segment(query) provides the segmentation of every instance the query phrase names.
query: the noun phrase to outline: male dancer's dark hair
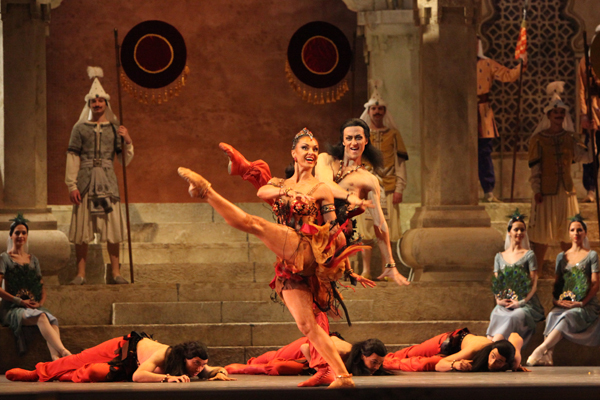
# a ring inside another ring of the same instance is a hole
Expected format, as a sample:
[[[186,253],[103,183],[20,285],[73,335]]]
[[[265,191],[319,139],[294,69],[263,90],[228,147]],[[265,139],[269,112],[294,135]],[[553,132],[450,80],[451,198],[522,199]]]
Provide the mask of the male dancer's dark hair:
[[[343,143],[344,130],[349,127],[354,127],[354,126],[363,128],[366,140],[368,141],[365,147],[362,157],[368,161],[372,165],[374,169],[383,168],[383,156],[380,150],[379,150],[372,145],[370,138],[370,128],[366,122],[357,118],[353,118],[344,122],[340,128],[340,139],[338,144],[327,146],[327,153],[339,160],[343,160],[345,149]]]

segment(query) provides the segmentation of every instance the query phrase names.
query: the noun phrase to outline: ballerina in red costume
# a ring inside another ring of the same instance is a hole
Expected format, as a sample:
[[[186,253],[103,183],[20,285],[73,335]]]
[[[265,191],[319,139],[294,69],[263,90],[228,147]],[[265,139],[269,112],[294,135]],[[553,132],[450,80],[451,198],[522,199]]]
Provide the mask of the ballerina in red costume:
[[[294,175],[288,180],[274,178],[258,190],[258,196],[265,201],[272,200],[278,223],[273,223],[247,213],[219,195],[203,177],[185,168],[179,168],[178,173],[190,183],[189,192],[192,197],[205,198],[230,226],[255,235],[278,257],[275,266],[276,276],[271,284],[285,304],[295,320],[299,329],[308,339],[329,366],[322,374],[334,373],[337,378],[329,387],[353,387],[354,383],[347,371],[331,339],[324,330],[318,327],[313,310],[313,302],[322,311],[338,314],[335,300],[341,298],[334,283],[344,274],[366,286],[374,287],[375,283],[361,277],[348,268],[347,256],[361,250],[360,246],[346,246],[345,239],[335,221],[335,210],[331,190],[312,176],[319,148],[311,132],[305,128],[294,137],[291,154],[294,159]]]
[[[392,254],[387,223],[379,203],[380,193],[379,181],[362,167],[362,160],[366,159],[373,167],[383,166],[383,155],[370,142],[370,130],[368,125],[360,119],[352,119],[345,122],[340,129],[340,142],[328,150],[329,153],[320,153],[318,165],[315,169],[316,178],[329,186],[336,200],[336,204],[340,209],[342,204],[347,205],[348,219],[360,214],[369,208],[375,225],[375,233],[379,241],[379,247],[386,264],[383,272],[377,279],[382,280],[393,280],[400,286],[405,286],[410,284],[408,280],[397,271]],[[262,160],[250,162],[240,153],[230,145],[221,142],[219,147],[224,151],[230,160],[228,168],[230,175],[239,175],[258,189],[271,180],[271,174],[268,164]]]

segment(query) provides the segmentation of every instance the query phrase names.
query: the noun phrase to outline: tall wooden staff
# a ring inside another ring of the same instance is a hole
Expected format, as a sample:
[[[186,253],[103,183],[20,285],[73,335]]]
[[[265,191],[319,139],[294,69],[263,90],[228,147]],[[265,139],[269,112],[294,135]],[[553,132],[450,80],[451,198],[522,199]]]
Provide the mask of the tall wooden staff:
[[[585,81],[587,113],[588,121],[593,124],[594,119],[592,107],[592,92],[598,93],[598,87],[597,87],[590,60],[589,47],[587,43],[587,34],[585,30],[583,32],[584,49],[585,65],[586,77]],[[593,166],[594,170],[593,175],[596,188],[595,194],[597,218],[600,222],[600,196],[598,188],[598,168],[599,164],[598,155],[596,151],[596,131],[593,129],[588,129],[588,132],[592,138],[590,142],[593,150]]]
[[[131,283],[134,284],[134,268],[132,256],[131,234],[128,197],[128,191],[126,167],[125,144],[123,135],[121,137],[122,159],[123,173],[124,193],[126,216],[128,243]],[[121,63],[120,62],[120,47],[118,39],[118,31],[115,27],[114,32],[115,44],[116,60],[117,82],[118,93],[119,117],[120,124],[123,125],[123,117],[121,93],[120,72]]]
[[[526,23],[527,11],[529,0],[525,0],[523,8],[523,17],[518,41],[515,52],[515,59],[519,59],[520,65],[520,72],[517,103],[516,118],[516,122],[517,122],[514,135],[514,142],[512,170],[511,185],[511,191],[510,202],[514,202],[514,192],[516,168],[517,153],[519,137],[521,136],[521,116],[522,84],[524,70],[523,69],[524,65],[522,57],[520,58],[522,54],[527,52]]]

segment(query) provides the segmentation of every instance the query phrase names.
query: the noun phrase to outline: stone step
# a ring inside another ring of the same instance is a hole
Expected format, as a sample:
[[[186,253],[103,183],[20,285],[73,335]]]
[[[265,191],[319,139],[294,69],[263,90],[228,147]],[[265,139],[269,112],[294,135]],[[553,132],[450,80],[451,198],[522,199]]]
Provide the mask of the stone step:
[[[130,205],[131,224],[136,227],[131,230],[139,229],[142,234],[141,238],[148,238],[163,231],[163,224],[165,228],[173,224],[224,223],[223,218],[206,203],[163,203],[159,204],[149,203],[134,203]],[[504,233],[506,229],[507,218],[517,207],[524,215],[531,215],[531,202],[520,202],[510,203],[482,203],[488,213],[495,228]],[[264,201],[254,203],[236,203],[241,209],[253,215],[257,215],[270,221],[274,220],[270,208]],[[53,215],[57,218],[59,229],[67,231],[70,224],[71,212],[71,206],[59,205],[51,206]],[[400,208],[402,231],[409,229],[410,221],[416,209],[421,204],[415,203],[401,203]],[[596,223],[597,216],[594,204],[582,203],[578,205],[582,215],[592,224]],[[172,239],[167,231],[163,234],[170,242]],[[142,232],[146,229],[150,232]]]
[[[132,243],[132,251],[135,264],[208,263],[260,262],[267,263],[274,261],[274,254],[261,243],[235,242],[226,242],[223,243]],[[128,262],[128,255],[126,249],[120,253],[122,263]]]
[[[130,203],[130,223],[133,225],[151,223],[160,225],[164,224],[183,223],[209,223],[213,222],[224,223],[224,219],[207,203],[203,202],[198,202],[194,203]],[[256,203],[233,203],[247,213],[261,217],[271,221],[273,220],[271,209],[269,205],[257,199]],[[52,213],[56,218],[59,226],[69,226],[71,220],[72,206],[66,205],[51,205]]]
[[[208,302],[180,302],[174,303],[170,302],[156,303],[114,303],[112,309],[112,325],[153,324],[178,324],[203,323],[284,322],[295,322],[286,307],[282,304],[271,301],[210,301]],[[352,321],[371,321],[373,300],[350,300],[345,302]]]
[[[226,264],[253,265],[253,264],[272,265],[275,260],[273,253],[262,243],[240,241],[238,242],[206,243],[191,244],[187,243],[132,243],[132,250],[134,267],[139,267],[141,281],[150,283],[157,281],[149,275],[158,271],[161,277],[165,277],[169,274],[163,270],[159,272],[160,268],[174,268],[179,282],[188,282],[190,278],[197,274],[195,265],[208,264],[215,265],[214,272],[218,271],[218,266]],[[106,244],[89,244],[86,271],[86,279],[89,284],[103,284],[111,281],[106,279],[108,273],[107,264],[109,260]],[[76,275],[76,257],[74,244],[72,247],[71,255],[66,267],[59,271],[57,282],[47,281],[54,283],[68,284]],[[126,243],[121,243],[120,250],[121,272],[129,278],[129,251]],[[202,267],[204,273],[208,273],[208,279],[225,280],[217,273],[210,273],[209,268]],[[272,274],[272,268],[261,268],[257,269],[260,276],[263,272]],[[227,271],[232,269],[225,267],[224,276],[229,276]],[[251,273],[254,280],[254,272],[245,269],[244,273]],[[149,266],[146,274],[143,266]],[[192,282],[197,281],[192,278]],[[42,265],[42,274],[44,270]]]
[[[134,264],[135,283],[149,284],[160,283],[192,283],[223,282],[255,282],[262,283],[266,285],[273,279],[274,274],[273,263],[243,262],[217,262],[213,263],[147,264]],[[131,281],[129,264],[121,264],[121,274],[129,281]],[[111,278],[110,271],[110,265],[106,265],[106,281],[110,282]]]
[[[268,318],[278,318],[277,315],[288,313],[282,307],[270,303],[273,292],[266,283],[234,281],[230,282],[211,282],[192,284],[177,283],[120,285],[85,285],[81,286],[47,285],[48,294],[45,306],[58,317],[61,325],[107,325],[113,323],[113,303],[173,303],[176,307],[178,302],[258,302],[269,303],[260,309],[252,310],[252,317],[256,316],[274,314]],[[487,320],[494,305],[489,283],[481,282],[453,282],[452,286],[439,282],[417,282],[408,287],[399,288],[395,283],[380,282],[377,287],[372,289],[356,288],[355,292],[345,289],[341,292],[350,309],[350,318],[354,321],[382,321],[391,320],[402,321]],[[538,296],[547,313],[552,307],[551,297],[553,280],[541,279],[538,283]],[[460,299],[449,306],[448,299]],[[148,311],[149,318],[160,313]],[[251,316],[246,321],[252,322]]]
[[[258,243],[260,240],[253,236],[234,228],[223,222],[200,222],[152,223],[143,223],[131,224],[131,239],[133,243],[139,242],[146,243],[212,243],[245,242],[249,241]],[[69,225],[59,225],[58,229],[65,233],[65,235],[69,236]]]

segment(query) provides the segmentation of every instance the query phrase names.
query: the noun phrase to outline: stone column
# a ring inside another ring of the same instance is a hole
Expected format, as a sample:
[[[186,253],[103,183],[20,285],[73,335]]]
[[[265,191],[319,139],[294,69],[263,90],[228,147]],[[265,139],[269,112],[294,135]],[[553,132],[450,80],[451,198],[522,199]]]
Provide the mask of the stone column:
[[[17,212],[23,212],[26,218],[30,220],[29,226],[30,230],[29,241],[30,252],[39,258],[44,274],[54,274],[66,264],[70,254],[70,245],[65,234],[57,230],[57,222],[47,205],[47,171],[46,76],[46,37],[49,31],[50,11],[52,7],[56,7],[61,2],[46,0],[1,0],[3,62],[4,76],[3,88],[4,100],[4,182],[0,207],[0,238],[6,237],[10,222]]]
[[[404,194],[403,201],[409,203],[419,202],[421,198],[421,147],[420,126],[419,47],[420,42],[419,29],[415,26],[412,9],[387,9],[372,11],[361,11],[357,13],[359,32],[365,39],[365,60],[367,64],[369,79],[380,79],[384,82],[380,92],[387,105],[387,111],[392,115],[405,142],[409,156],[409,162],[406,163],[408,184]],[[360,99],[365,101],[369,99]]]
[[[358,26],[362,27],[365,38],[369,77],[384,80],[383,98],[391,104],[391,110],[409,147],[410,160],[406,167],[421,178],[416,180],[409,172],[409,188],[420,181],[417,192],[420,196],[409,201],[421,201],[422,207],[418,208],[411,222],[411,229],[405,233],[401,243],[402,260],[415,270],[415,280],[485,280],[490,274],[495,252],[502,250],[502,236],[491,227],[490,217],[482,206],[478,205],[477,187],[476,40],[475,28],[480,12],[480,0],[416,0],[412,2],[388,0],[343,0],[349,9],[358,12]]]
[[[476,39],[475,26],[479,12],[480,0],[418,0],[415,14],[421,33],[421,122],[422,158],[421,166],[422,188],[421,196],[422,206],[418,208],[411,222],[411,229],[404,234],[401,249],[403,260],[414,268],[416,279],[429,280],[481,280],[489,276],[495,253],[501,250],[503,241],[501,235],[491,227],[490,218],[483,206],[478,206],[477,177],[477,115],[476,76]]]

